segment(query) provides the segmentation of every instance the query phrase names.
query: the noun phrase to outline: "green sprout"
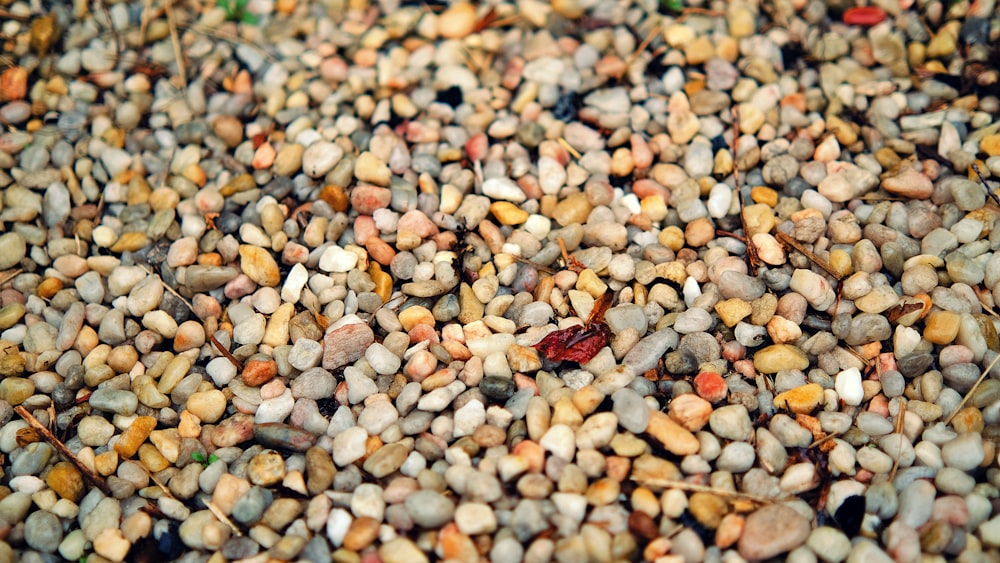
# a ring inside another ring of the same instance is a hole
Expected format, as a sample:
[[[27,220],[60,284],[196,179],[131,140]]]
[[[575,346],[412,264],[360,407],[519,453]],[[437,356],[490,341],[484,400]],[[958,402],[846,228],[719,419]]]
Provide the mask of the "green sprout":
[[[214,454],[209,455],[206,461],[204,454],[198,451],[196,451],[191,454],[191,459],[203,465],[203,467],[207,467],[212,464],[220,458]]]
[[[682,12],[684,5],[682,0],[660,0],[659,2],[661,7],[670,12]]]
[[[227,19],[248,24],[256,24],[258,20],[256,15],[246,10],[249,0],[216,0],[216,6],[223,9],[225,11]]]

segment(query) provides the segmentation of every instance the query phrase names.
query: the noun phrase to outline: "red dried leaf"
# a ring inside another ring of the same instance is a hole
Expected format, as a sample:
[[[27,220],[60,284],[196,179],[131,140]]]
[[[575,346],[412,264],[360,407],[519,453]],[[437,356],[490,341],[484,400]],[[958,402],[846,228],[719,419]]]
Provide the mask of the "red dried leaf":
[[[849,25],[873,26],[885,20],[887,16],[886,12],[879,7],[871,6],[863,6],[859,7],[853,7],[846,10],[843,17],[843,22]]]
[[[602,348],[608,344],[610,337],[610,330],[605,323],[596,322],[587,327],[578,325],[550,333],[533,346],[543,354],[551,361],[574,361],[582,364],[591,360]]]

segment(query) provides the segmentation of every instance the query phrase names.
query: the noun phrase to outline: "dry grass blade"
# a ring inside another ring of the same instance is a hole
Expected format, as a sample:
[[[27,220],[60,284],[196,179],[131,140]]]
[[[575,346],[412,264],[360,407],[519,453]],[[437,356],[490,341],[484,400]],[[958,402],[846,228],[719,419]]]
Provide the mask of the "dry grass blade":
[[[210,511],[221,521],[228,525],[236,536],[241,536],[243,535],[241,531],[231,519],[217,506],[211,500],[204,500],[203,502]]]
[[[2,279],[0,279],[0,287],[12,280],[23,272],[23,269],[19,268],[14,270],[8,274]]]
[[[752,234],[748,228],[745,211],[745,207],[740,178],[737,149],[740,135],[740,131],[739,112],[737,107],[732,107],[732,113],[733,135],[733,143],[731,149],[733,160],[733,170],[736,195],[738,199],[740,208],[740,219],[746,246],[746,256],[749,270],[751,275],[756,275],[760,262],[756,246],[752,240]]]
[[[948,417],[944,421],[946,426],[950,424],[954,418],[962,409],[981,384],[990,373],[1000,360],[1000,354],[998,354],[983,371],[981,375]]]
[[[903,428],[905,420],[906,410],[906,401],[899,401],[899,409],[894,430],[897,435],[902,436]],[[897,450],[890,473],[889,482],[894,481],[898,468],[903,446],[902,443],[902,439],[900,438]]]
[[[160,282],[163,288],[179,299],[189,310],[193,315],[195,312],[193,306],[190,302],[175,290],[167,284],[160,277]],[[140,266],[148,275],[152,276],[153,274],[150,270],[142,266]]]
[[[713,494],[722,497],[753,502],[761,504],[770,504],[789,500],[783,497],[774,498],[766,497],[754,494],[717,488],[709,486],[690,483],[684,481],[665,479],[649,479],[644,481],[645,486],[653,488],[668,488],[677,489],[689,492],[700,492]]]
[[[88,467],[74,454],[34,416],[22,406],[18,405],[12,409],[35,430],[41,437],[79,469],[84,476],[89,481],[106,495],[111,496],[112,494],[102,478]]]
[[[176,22],[173,10],[173,0],[166,0],[164,6],[167,18],[168,26],[175,57],[177,62],[181,90],[187,95],[187,71],[184,56],[179,39]]]

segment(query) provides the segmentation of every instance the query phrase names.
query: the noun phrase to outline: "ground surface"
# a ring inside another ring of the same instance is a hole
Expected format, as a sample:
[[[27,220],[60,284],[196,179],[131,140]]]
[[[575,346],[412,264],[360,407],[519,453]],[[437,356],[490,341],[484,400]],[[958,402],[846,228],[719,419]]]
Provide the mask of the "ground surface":
[[[869,7],[805,0],[701,4],[578,0],[460,3],[232,0],[219,6],[189,2],[0,2],[0,452],[0,560],[365,561],[726,561],[784,558],[795,561],[996,560],[1000,537],[997,452],[1000,382],[988,375],[997,357],[1000,242],[995,191],[1000,174],[999,23],[995,1],[877,0]]]

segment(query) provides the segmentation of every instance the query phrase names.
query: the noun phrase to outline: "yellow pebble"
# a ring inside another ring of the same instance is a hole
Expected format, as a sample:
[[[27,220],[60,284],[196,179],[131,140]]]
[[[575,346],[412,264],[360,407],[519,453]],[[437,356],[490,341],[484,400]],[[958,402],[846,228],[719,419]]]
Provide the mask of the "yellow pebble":
[[[513,203],[505,201],[498,201],[491,204],[490,209],[491,213],[496,217],[499,222],[504,225],[518,225],[523,223],[529,218],[530,214]]]
[[[979,150],[989,156],[1000,156],[1000,134],[996,134],[992,135],[988,135],[983,137],[980,141]],[[980,169],[984,168],[981,164]]]
[[[641,212],[647,216],[651,221],[661,221],[667,216],[667,207],[662,196],[658,195],[654,195],[641,199]]]
[[[662,230],[658,236],[658,242],[664,246],[671,249],[675,252],[683,248],[685,240],[684,233],[679,227],[672,225]]]
[[[387,302],[391,295],[393,283],[391,275],[383,271],[377,262],[371,261],[369,268],[369,274],[375,284],[375,288],[374,292],[381,297],[383,303]]]
[[[835,249],[830,252],[830,259],[829,257],[830,266],[842,277],[846,277],[852,273],[852,262],[850,254],[846,251],[841,249]]]
[[[771,207],[776,207],[778,200],[778,194],[774,189],[764,186],[756,186],[751,189],[750,196],[755,203],[767,205]]]
[[[586,292],[595,298],[600,298],[607,291],[608,287],[596,274],[593,270],[587,268],[580,273],[576,283],[576,289]]]
[[[948,311],[936,311],[929,314],[926,320],[926,325],[923,335],[925,339],[932,343],[943,345],[950,344],[957,336],[960,324],[960,318],[958,314]]]

